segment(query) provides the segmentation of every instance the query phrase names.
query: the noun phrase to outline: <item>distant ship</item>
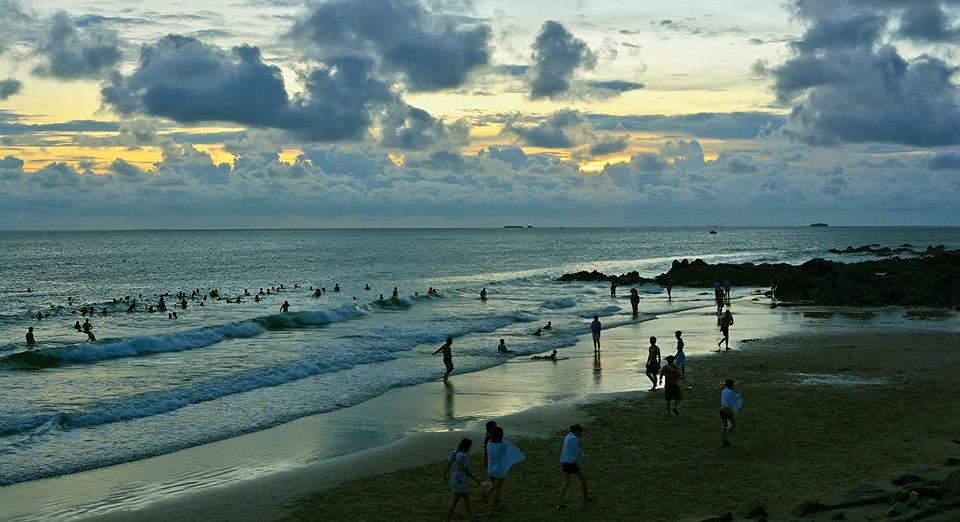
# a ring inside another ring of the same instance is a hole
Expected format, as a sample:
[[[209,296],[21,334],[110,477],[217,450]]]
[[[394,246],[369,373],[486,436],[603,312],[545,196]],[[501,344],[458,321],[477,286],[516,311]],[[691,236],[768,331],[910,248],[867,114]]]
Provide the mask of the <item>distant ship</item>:
[[[829,225],[825,223],[814,223],[809,225],[811,227],[828,227]]]
[[[514,228],[518,229],[527,228],[536,228],[531,224],[529,224],[525,227],[521,225],[506,225],[502,228],[514,229]]]

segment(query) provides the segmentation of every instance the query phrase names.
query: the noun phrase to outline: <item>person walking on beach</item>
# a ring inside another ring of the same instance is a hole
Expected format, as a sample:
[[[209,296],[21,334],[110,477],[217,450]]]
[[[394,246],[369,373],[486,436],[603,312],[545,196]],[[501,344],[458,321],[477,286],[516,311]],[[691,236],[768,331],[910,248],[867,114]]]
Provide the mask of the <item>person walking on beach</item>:
[[[631,288],[630,293],[630,305],[631,303],[633,317],[637,317],[638,313],[638,307],[640,300],[638,292],[635,288]]]
[[[725,279],[723,285],[726,303],[729,304],[731,297],[731,291],[732,285],[729,279]]]
[[[290,308],[289,302],[285,300],[281,307],[280,306],[281,312],[285,313],[289,311],[289,306]]]
[[[569,431],[563,441],[560,461],[562,470],[564,474],[564,482],[561,488],[559,496],[559,500],[556,508],[559,509],[566,507],[565,500],[565,495],[571,481],[572,476],[576,476],[580,482],[583,498],[583,502],[587,503],[595,501],[588,494],[587,477],[582,470],[580,466],[580,461],[584,454],[580,441],[583,433],[583,426],[576,424],[569,427]]]
[[[731,312],[728,308],[721,317],[720,320],[720,327],[723,337],[718,343],[718,350],[722,344],[726,343],[726,351],[729,351],[729,327],[734,324],[734,319]]]
[[[458,445],[457,449],[450,454],[443,476],[443,481],[446,482],[449,475],[452,494],[447,514],[447,521],[451,520],[457,503],[462,497],[468,516],[473,520],[473,514],[470,506],[468,486],[471,478],[478,485],[482,484],[480,480],[471,473],[467,454],[472,447],[472,440],[468,438],[463,438]]]
[[[720,411],[721,425],[721,442],[723,446],[730,445],[729,438],[736,428],[737,424],[737,416],[742,404],[742,396],[738,393],[734,391],[735,381],[731,379],[727,379],[724,384],[724,388],[721,395],[721,407]]]
[[[658,374],[659,374],[661,361],[661,355],[659,347],[656,344],[657,338],[654,336],[650,336],[650,345],[648,349],[648,357],[646,363],[646,375],[651,381],[653,385],[650,391],[656,390]]]
[[[491,480],[492,497],[490,501],[490,517],[494,515],[505,507],[501,500],[502,485],[512,465],[525,461],[525,457],[519,449],[508,440],[504,438],[504,432],[501,427],[495,426],[490,433],[490,440],[487,444],[487,452],[488,456],[487,473]]]
[[[681,400],[681,389],[679,382],[681,375],[681,370],[674,365],[675,356],[666,356],[667,365],[660,371],[660,383],[662,384],[666,381],[664,388],[667,416],[670,416],[671,410],[676,417],[680,415],[678,408]],[[671,409],[671,401],[673,401],[673,406]]]
[[[682,336],[682,331],[678,330],[675,334],[677,341],[677,351],[675,355],[676,365],[680,370],[681,374],[680,378],[685,380],[685,369],[686,365],[684,347],[684,341],[681,336]]]
[[[600,351],[601,322],[599,320],[598,315],[594,315],[593,320],[590,327],[592,334],[594,350],[595,353],[599,353]]]
[[[668,301],[672,299],[672,284],[668,281],[666,284],[666,289],[668,297]]]
[[[449,382],[448,378],[454,369],[452,361],[452,338],[447,336],[446,342],[432,354],[435,355],[442,352],[443,361],[446,371],[443,377],[443,381],[445,384]]]
[[[25,336],[26,340],[26,344],[31,345],[35,345],[36,343],[35,337],[33,332],[34,328],[32,327],[28,327],[28,331]]]

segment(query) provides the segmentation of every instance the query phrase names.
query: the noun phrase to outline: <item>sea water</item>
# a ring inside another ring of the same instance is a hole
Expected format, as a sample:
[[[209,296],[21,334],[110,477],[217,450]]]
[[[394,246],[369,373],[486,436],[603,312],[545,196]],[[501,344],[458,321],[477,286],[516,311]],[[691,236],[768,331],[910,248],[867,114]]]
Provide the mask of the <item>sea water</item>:
[[[520,356],[569,347],[588,331],[592,315],[600,315],[606,329],[631,322],[628,287],[621,287],[613,300],[605,283],[557,282],[560,275],[585,269],[617,274],[635,270],[648,279],[667,271],[674,259],[702,259],[708,262],[803,262],[817,256],[855,262],[869,257],[829,255],[828,249],[869,244],[960,247],[960,228],[721,228],[714,234],[692,228],[567,229],[452,229],[0,232],[0,486],[140,459],[271,427],[298,418],[355,405],[393,389],[440,378],[444,369],[438,357],[428,357],[448,336],[453,338],[457,373],[481,370],[510,360],[495,353],[499,338]],[[703,306],[713,298],[699,289],[674,288],[669,304],[659,284],[639,285],[641,319]],[[89,318],[96,342],[72,327]],[[26,346],[23,335],[34,326],[37,345]],[[530,334],[550,320],[551,334],[538,337]],[[168,311],[146,312],[149,306],[156,307],[164,294]],[[186,309],[179,306],[179,292],[186,294]],[[478,299],[484,287],[489,299]],[[285,300],[290,312],[280,312]]]

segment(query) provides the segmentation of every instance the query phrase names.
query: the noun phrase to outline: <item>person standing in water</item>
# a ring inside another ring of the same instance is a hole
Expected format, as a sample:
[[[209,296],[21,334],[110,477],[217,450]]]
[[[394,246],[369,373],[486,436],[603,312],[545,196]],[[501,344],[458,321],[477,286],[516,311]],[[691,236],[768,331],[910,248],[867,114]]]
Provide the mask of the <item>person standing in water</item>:
[[[635,288],[631,288],[630,293],[630,302],[632,309],[632,313],[634,317],[638,317],[638,307],[640,300],[638,292]]]
[[[595,353],[599,353],[600,351],[601,322],[599,320],[598,315],[594,315],[593,320],[590,327],[592,334],[594,350]]]
[[[480,292],[480,299],[482,300],[486,300],[487,298],[487,292],[484,286]]]
[[[32,327],[28,327],[28,331],[26,334],[26,342],[28,345],[32,345],[36,344],[36,342],[33,331],[35,329]]]
[[[281,312],[288,312],[290,306],[288,302],[288,301],[285,300],[281,307],[280,306]]]
[[[449,382],[448,379],[454,368],[452,361],[452,337],[447,337],[446,342],[432,354],[435,355],[442,352],[443,361],[446,371],[443,377],[443,381],[445,384]]]

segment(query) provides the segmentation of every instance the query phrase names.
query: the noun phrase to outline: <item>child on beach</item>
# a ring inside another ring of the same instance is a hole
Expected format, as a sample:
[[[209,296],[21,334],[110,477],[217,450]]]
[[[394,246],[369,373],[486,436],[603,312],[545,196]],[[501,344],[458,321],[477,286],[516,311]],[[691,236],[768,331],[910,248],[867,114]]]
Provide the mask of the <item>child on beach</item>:
[[[570,484],[572,476],[576,476],[579,480],[581,485],[583,500],[586,504],[595,500],[588,495],[587,478],[581,469],[579,463],[584,454],[580,442],[580,437],[582,437],[583,427],[578,424],[570,426],[568,434],[564,438],[560,461],[562,470],[564,473],[564,483],[560,490],[559,501],[556,507],[558,509],[566,507],[564,500],[566,492]]]
[[[471,473],[467,454],[472,446],[472,440],[464,437],[460,442],[456,450],[451,453],[443,475],[443,481],[446,481],[449,474],[452,494],[447,514],[447,521],[451,520],[457,503],[462,497],[468,516],[473,520],[473,514],[470,506],[468,489],[469,483],[468,479],[473,479],[478,485],[482,482]]]

